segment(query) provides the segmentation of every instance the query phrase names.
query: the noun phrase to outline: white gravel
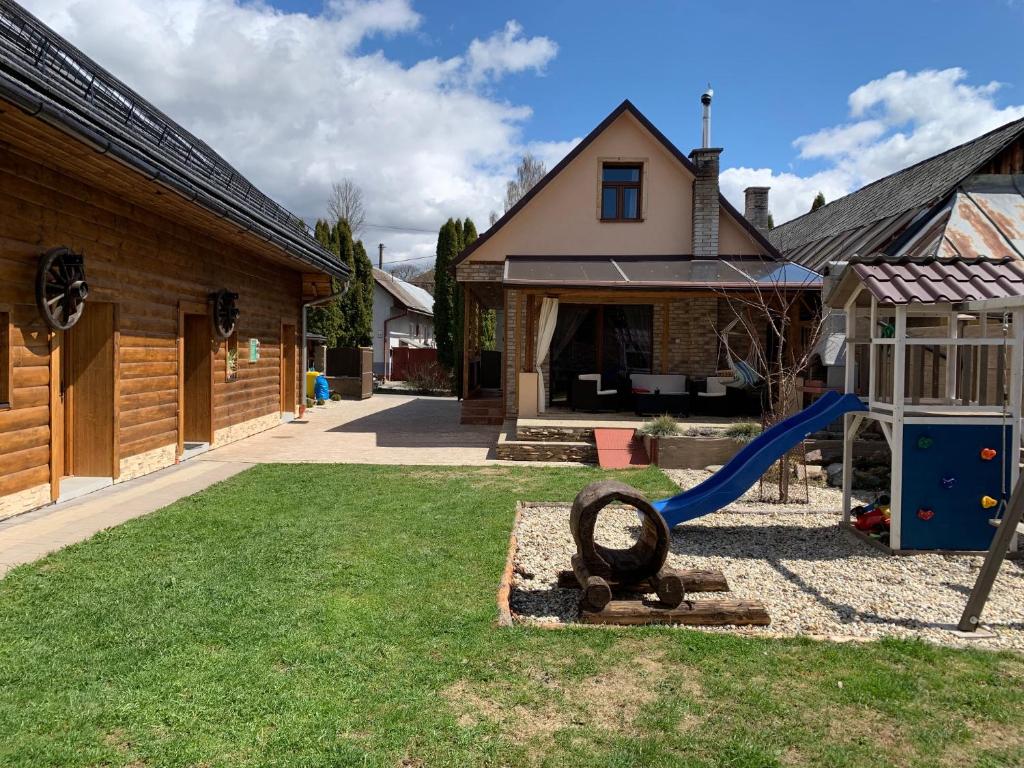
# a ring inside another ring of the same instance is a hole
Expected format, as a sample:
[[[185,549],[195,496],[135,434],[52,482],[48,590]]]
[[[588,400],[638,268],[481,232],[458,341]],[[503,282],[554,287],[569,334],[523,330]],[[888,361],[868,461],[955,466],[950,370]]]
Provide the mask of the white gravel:
[[[919,638],[946,645],[1024,650],[1024,564],[1017,560],[1005,562],[984,613],[984,624],[995,636],[964,639],[952,633],[982,562],[981,557],[938,555],[893,556],[880,551],[838,528],[836,505],[829,511],[806,511],[808,505],[765,505],[741,501],[735,506],[674,528],[668,566],[679,568],[702,568],[722,570],[732,591],[718,596],[762,600],[773,621],[765,628],[708,628],[708,630],[787,636],[806,635],[838,640],[879,638],[887,635]],[[518,543],[510,604],[517,622],[566,623],[577,619],[577,591],[556,588],[557,571],[567,568],[575,549],[568,527],[569,505],[526,506],[516,531]],[[632,545],[639,527],[632,509],[608,509],[599,517],[597,537],[605,545],[624,547]],[[817,497],[822,503],[835,489],[820,489]],[[681,478],[687,486],[706,473]]]

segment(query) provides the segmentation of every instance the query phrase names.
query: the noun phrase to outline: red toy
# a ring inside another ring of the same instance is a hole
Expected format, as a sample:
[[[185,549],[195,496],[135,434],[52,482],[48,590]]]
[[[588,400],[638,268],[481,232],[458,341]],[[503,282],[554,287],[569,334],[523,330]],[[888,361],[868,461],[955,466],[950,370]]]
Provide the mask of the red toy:
[[[889,532],[891,515],[890,510],[890,497],[884,494],[867,506],[854,508],[852,512],[857,516],[853,526],[858,530],[873,533]]]

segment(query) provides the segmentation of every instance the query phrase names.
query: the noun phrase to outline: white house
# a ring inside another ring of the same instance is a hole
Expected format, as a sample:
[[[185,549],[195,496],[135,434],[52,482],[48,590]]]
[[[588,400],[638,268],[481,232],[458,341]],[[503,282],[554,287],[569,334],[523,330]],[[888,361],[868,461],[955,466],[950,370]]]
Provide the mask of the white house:
[[[375,375],[389,377],[391,368],[391,350],[398,347],[431,348],[436,347],[433,324],[433,297],[425,290],[395,277],[381,269],[373,268],[375,282],[373,304],[373,370]]]

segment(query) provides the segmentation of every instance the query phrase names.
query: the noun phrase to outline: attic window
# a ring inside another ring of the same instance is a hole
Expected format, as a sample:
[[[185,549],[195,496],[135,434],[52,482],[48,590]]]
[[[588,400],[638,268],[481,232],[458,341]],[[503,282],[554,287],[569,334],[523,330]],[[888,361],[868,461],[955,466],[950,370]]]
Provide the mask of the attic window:
[[[642,167],[638,164],[604,163],[602,167],[601,221],[639,221],[641,210],[641,189]]]

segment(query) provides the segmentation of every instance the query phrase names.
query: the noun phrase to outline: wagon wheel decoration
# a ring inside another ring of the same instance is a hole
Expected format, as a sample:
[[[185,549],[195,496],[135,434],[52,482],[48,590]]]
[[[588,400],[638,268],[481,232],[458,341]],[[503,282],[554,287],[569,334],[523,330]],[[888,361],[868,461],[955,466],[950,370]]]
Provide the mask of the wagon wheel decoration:
[[[68,330],[79,320],[84,310],[89,291],[85,276],[83,255],[74,253],[64,247],[58,247],[45,252],[40,259],[37,276],[36,287],[37,305],[47,325],[53,330]]]
[[[216,337],[223,340],[228,339],[234,333],[238,317],[240,312],[236,305],[239,294],[231,292],[226,289],[222,289],[210,295],[210,299],[213,303],[213,326]]]

